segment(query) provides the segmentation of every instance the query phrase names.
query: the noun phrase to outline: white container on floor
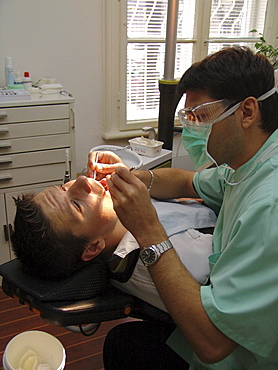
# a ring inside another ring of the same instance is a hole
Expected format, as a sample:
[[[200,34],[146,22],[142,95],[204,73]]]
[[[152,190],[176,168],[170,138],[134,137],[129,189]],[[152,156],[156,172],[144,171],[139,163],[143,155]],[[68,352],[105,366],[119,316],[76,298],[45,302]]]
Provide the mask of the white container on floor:
[[[66,356],[65,350],[61,342],[55,337],[43,331],[26,331],[14,337],[7,345],[3,357],[3,370],[15,370],[19,368],[19,364],[26,354],[30,353],[31,354],[36,353],[40,359],[41,364],[46,364],[50,365],[52,370],[63,370],[65,366]],[[29,363],[34,360],[34,356],[30,356]],[[25,364],[28,369],[28,359],[26,359]]]

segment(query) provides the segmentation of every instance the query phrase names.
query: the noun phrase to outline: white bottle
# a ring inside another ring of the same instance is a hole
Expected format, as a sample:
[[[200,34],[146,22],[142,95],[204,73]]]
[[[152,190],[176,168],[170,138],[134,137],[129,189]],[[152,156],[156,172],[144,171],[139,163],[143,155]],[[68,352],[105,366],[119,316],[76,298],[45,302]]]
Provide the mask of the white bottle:
[[[32,87],[31,77],[30,76],[29,72],[24,72],[23,78],[22,81],[25,90],[30,91]]]
[[[13,85],[14,83],[14,73],[12,65],[12,61],[11,57],[6,57],[5,60],[5,69],[6,85],[7,89],[9,85]]]

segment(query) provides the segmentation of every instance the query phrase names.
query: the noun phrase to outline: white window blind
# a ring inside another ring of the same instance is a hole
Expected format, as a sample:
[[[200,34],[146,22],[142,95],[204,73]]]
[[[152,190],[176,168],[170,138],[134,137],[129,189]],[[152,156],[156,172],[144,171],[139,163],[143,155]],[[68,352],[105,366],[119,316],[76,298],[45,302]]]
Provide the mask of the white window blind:
[[[129,122],[141,120],[154,120],[158,118],[159,98],[158,83],[159,79],[163,78],[167,16],[168,0],[129,0],[127,6],[127,96],[126,115]],[[194,31],[195,0],[180,0],[179,5],[178,28],[178,38],[192,40]],[[175,76],[179,76],[192,64],[192,44],[184,44],[178,43],[176,50],[176,61]],[[190,17],[186,17],[185,14],[190,14]]]

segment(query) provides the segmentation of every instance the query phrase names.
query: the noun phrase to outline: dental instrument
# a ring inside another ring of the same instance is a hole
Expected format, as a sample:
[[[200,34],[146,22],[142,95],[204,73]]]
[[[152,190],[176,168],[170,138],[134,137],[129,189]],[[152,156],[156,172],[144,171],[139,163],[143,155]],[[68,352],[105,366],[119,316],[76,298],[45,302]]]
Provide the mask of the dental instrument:
[[[95,164],[99,163],[98,162],[98,157],[99,153],[97,150],[95,160]],[[97,174],[96,168],[93,173],[93,178],[95,181],[96,177],[96,172]]]
[[[66,182],[70,181],[70,174],[69,159],[69,149],[67,149],[65,150],[66,158],[66,168],[64,178],[64,183],[68,183]]]

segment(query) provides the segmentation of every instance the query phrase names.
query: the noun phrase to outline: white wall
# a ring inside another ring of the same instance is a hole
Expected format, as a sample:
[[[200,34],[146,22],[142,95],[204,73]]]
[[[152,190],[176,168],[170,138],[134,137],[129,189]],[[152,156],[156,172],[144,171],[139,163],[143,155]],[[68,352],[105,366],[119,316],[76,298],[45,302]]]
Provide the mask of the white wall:
[[[42,77],[51,77],[63,85],[66,90],[73,94],[75,101],[76,129],[76,145],[77,171],[81,170],[86,164],[87,152],[93,146],[103,143],[102,134],[102,50],[103,25],[102,24],[103,0],[0,0],[0,86],[5,87],[5,77],[4,72],[5,56],[12,56],[14,71],[30,71],[33,82]]]

